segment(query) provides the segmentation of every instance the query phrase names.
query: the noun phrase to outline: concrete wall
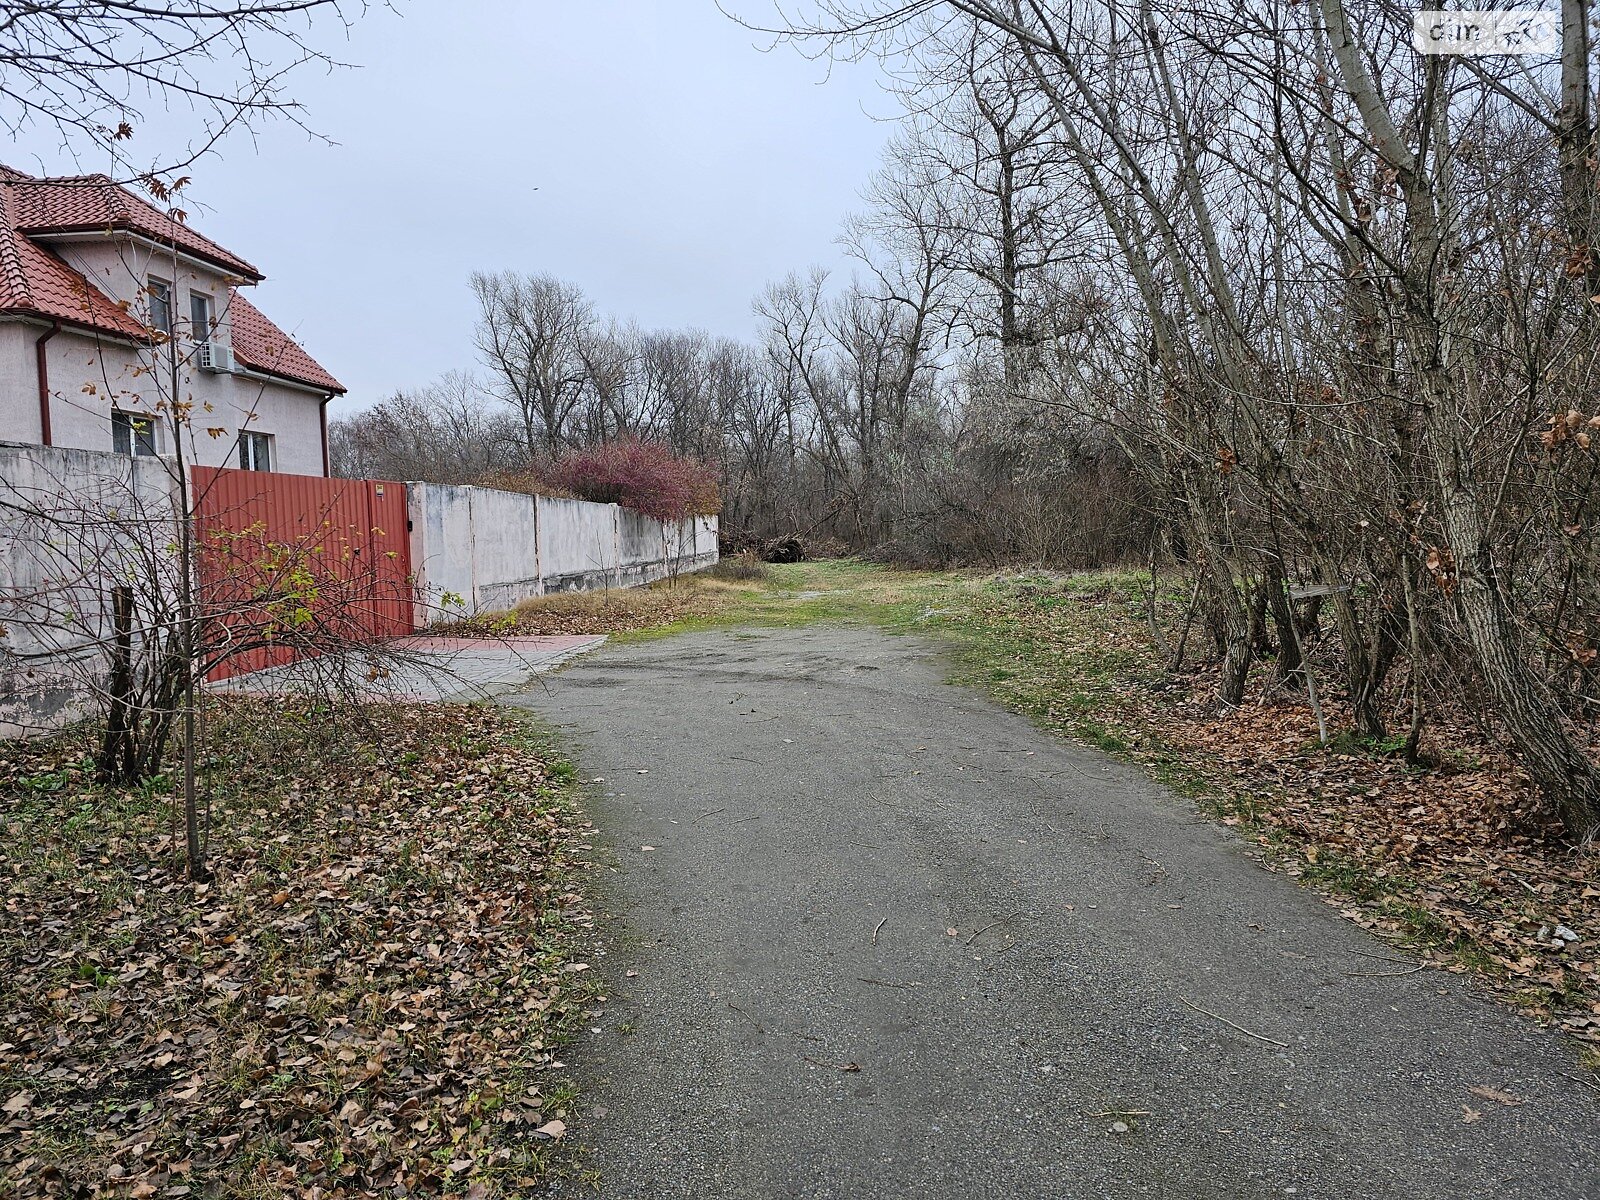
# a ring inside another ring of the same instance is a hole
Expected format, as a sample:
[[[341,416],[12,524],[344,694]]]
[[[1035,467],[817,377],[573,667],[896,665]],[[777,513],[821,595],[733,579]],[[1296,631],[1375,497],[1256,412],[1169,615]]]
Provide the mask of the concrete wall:
[[[408,484],[407,489],[408,526],[413,574],[417,582],[418,620],[427,623],[477,612],[477,598],[471,496],[475,489],[444,485]]]
[[[697,561],[708,565],[716,562],[719,554],[719,524],[718,517],[714,515],[705,515],[694,518],[695,530],[695,554]]]
[[[540,533],[540,562],[546,592],[577,591],[618,585],[617,506],[541,496],[537,498],[537,514]]]
[[[482,488],[472,488],[472,521],[477,610],[503,611],[542,592],[536,498],[527,495]]]
[[[665,554],[669,565],[669,573],[680,573],[697,570],[716,563],[718,556],[717,533],[718,524],[716,516],[703,516],[664,525]]]
[[[716,561],[716,517],[703,517],[684,523],[664,523],[620,506],[470,487],[409,483],[408,488],[412,559],[421,607],[434,622],[484,612],[504,611],[540,594],[642,585],[675,574],[709,566]]]
[[[663,523],[632,510],[619,507],[617,514],[619,580],[622,586],[635,586],[660,578],[666,559],[666,543]]]
[[[82,712],[89,697],[84,682],[104,672],[110,589],[114,582],[132,587],[137,610],[154,598],[171,595],[178,582],[175,558],[165,550],[176,540],[174,464],[171,460],[0,442],[0,638],[0,737],[16,737],[48,729]]]
[[[177,541],[174,458],[136,458],[111,452],[0,441],[0,666],[0,738],[42,732],[85,710],[92,680],[103,678],[111,585],[126,583],[134,588],[136,612],[173,593],[178,583],[175,557],[165,550]],[[413,569],[417,580],[419,624],[508,609],[539,594],[637,585],[712,565],[716,560],[716,517],[664,523],[617,506],[468,487],[408,484],[407,496]]]
[[[543,592],[539,563],[537,500],[531,496],[475,487],[408,483],[412,564],[424,613],[418,616],[423,621],[444,620],[480,612],[506,610]]]

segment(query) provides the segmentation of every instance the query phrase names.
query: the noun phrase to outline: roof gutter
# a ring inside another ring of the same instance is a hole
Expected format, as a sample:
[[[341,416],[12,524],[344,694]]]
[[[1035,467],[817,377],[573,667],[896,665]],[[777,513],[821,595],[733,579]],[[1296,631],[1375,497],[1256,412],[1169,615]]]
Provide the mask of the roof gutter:
[[[0,311],[0,324],[17,323],[48,329],[56,325],[63,331],[78,333],[94,338],[98,341],[141,349],[150,346],[149,340],[127,332],[109,329],[89,322],[59,317],[33,310],[21,311]]]
[[[245,365],[239,361],[235,350],[237,365],[233,373],[237,377],[252,379],[305,391],[330,398],[344,393],[343,389],[335,392],[325,386],[259,368]]]
[[[41,443],[46,446],[53,445],[52,436],[49,374],[46,344],[61,331],[62,323],[56,319],[47,330],[35,340],[35,350],[41,437]]]

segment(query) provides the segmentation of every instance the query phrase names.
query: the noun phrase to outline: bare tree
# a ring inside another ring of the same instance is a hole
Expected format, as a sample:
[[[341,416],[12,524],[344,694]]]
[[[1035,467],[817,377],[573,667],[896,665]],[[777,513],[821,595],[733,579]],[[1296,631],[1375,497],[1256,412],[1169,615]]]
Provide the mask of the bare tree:
[[[377,478],[439,483],[472,482],[491,472],[514,467],[523,455],[523,434],[518,422],[492,396],[484,384],[468,372],[452,371],[420,389],[398,392],[363,411],[330,423],[330,456],[334,474],[354,478]]]
[[[880,53],[902,73],[914,128],[900,150],[903,187],[871,197],[896,260],[915,265],[941,224],[965,231],[949,263],[999,297],[1002,387],[1029,423],[1054,410],[1103,425],[1148,490],[1173,555],[1192,568],[1216,649],[1218,699],[1238,703],[1259,655],[1276,656],[1275,678],[1316,686],[1303,648],[1331,615],[1334,653],[1357,732],[1377,740],[1387,734],[1383,698],[1393,664],[1410,657],[1409,751],[1415,753],[1428,675],[1468,663],[1503,730],[1576,840],[1600,827],[1600,784],[1585,728],[1600,707],[1593,674],[1600,653],[1591,523],[1597,352],[1596,152],[1589,5],[1565,4],[1559,61],[1449,60],[1410,52],[1410,10],[1376,0],[1240,7],[1218,2],[1160,11],[1146,0],[1062,4],[975,0],[904,4],[826,0],[779,31],[830,54]],[[1015,185],[1020,162],[1048,201],[1033,207]],[[951,324],[968,319],[978,293],[957,290]],[[982,372],[967,371],[962,412],[984,393]],[[1017,350],[1035,328],[1046,334],[1025,372]],[[1040,322],[1018,317],[1030,281]],[[824,447],[837,396],[818,409]],[[945,426],[967,438],[983,424],[962,418]],[[952,169],[973,145],[971,182]],[[864,462],[869,449],[855,437],[848,456]]]
[[[477,347],[493,373],[496,390],[517,409],[522,421],[525,450],[530,458],[553,460],[570,440],[570,425],[582,402],[587,370],[582,349],[594,323],[591,306],[578,287],[548,275],[488,274],[479,272],[470,277],[479,312]]]
[[[0,0],[0,119],[13,134],[39,124],[57,130],[68,149],[99,148],[122,160],[150,105],[188,110],[200,127],[185,147],[145,163],[136,174],[152,178],[186,169],[227,133],[275,117],[303,124],[301,107],[286,90],[289,77],[303,66],[335,64],[314,39],[320,25],[345,28],[368,7],[363,0]]]

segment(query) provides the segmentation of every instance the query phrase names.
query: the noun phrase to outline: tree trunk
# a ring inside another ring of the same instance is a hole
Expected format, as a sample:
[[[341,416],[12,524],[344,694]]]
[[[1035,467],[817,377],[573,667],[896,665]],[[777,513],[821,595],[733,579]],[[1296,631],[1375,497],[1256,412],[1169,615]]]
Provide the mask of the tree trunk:
[[[110,708],[106,728],[96,766],[100,779],[114,783],[132,782],[136,777],[135,728],[132,710],[133,675],[132,668],[133,593],[131,588],[121,585],[112,588],[112,603],[114,638],[111,670],[108,685]]]
[[[1267,592],[1277,645],[1277,656],[1274,681],[1281,685],[1291,685],[1302,671],[1302,655],[1293,611],[1288,595],[1288,585],[1281,562],[1273,561],[1267,567]]]
[[[1560,816],[1569,835],[1579,842],[1588,842],[1600,828],[1600,772],[1578,741],[1568,721],[1543,682],[1531,668],[1509,614],[1509,608],[1490,548],[1481,531],[1481,519],[1475,497],[1462,490],[1447,498],[1442,516],[1455,549],[1458,577],[1454,591],[1455,606],[1474,651],[1475,665],[1496,702],[1496,713],[1515,744],[1520,761]]]
[[[1590,0],[1562,0],[1561,103],[1557,118],[1558,167],[1569,251],[1568,274],[1585,289],[1580,311],[1593,312],[1589,300],[1600,292],[1600,245],[1596,245],[1596,140],[1589,88],[1590,27]]]

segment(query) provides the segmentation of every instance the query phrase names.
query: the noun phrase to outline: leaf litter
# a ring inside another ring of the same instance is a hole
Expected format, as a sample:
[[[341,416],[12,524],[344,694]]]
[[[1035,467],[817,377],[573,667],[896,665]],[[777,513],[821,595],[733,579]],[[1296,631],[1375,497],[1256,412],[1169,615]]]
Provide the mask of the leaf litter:
[[[0,926],[0,1196],[226,1196],[513,1195],[536,1182],[572,1114],[557,1050],[588,1008],[604,999],[570,961],[592,922],[572,879],[587,831],[568,804],[565,771],[526,725],[493,708],[389,705],[369,715],[368,737],[342,735],[315,747],[317,717],[270,701],[217,700],[212,740],[223,747],[213,803],[215,880],[197,886],[181,879],[181,837],[173,825],[170,782],[124,792],[94,785],[83,736],[0,746],[0,813],[6,918]]]

